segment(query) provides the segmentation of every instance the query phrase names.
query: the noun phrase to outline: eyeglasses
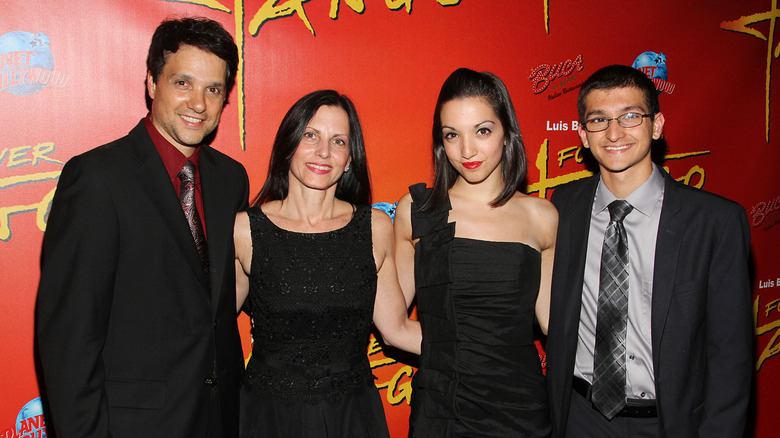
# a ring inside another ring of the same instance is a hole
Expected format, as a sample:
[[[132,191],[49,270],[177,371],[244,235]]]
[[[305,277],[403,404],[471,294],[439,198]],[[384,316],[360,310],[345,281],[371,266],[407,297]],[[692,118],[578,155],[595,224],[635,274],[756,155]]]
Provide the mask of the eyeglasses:
[[[614,118],[598,117],[586,121],[582,124],[585,130],[592,133],[606,130],[609,126],[611,120],[616,120],[621,127],[628,128],[639,126],[645,117],[652,117],[652,114],[642,114],[633,112],[629,112]]]

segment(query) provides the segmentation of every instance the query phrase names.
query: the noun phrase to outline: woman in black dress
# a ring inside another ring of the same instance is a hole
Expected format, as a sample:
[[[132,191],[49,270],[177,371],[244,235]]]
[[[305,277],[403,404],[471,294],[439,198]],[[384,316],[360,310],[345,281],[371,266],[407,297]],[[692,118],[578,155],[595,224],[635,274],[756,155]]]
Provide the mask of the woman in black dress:
[[[442,87],[435,110],[433,127],[434,181],[432,189],[417,183],[398,203],[395,221],[397,267],[407,303],[416,295],[418,312],[424,333],[420,366],[414,377],[410,437],[542,437],[550,434],[545,383],[532,333],[535,318],[545,332],[549,313],[549,295],[558,213],[549,201],[519,192],[526,172],[526,158],[514,109],[505,86],[495,75],[460,68],[450,75]]]
[[[301,98],[285,115],[275,139],[267,179],[252,208],[237,215],[235,227],[237,302],[252,317],[253,350],[242,387],[240,433],[242,437],[389,437],[383,408],[366,356],[372,319],[386,343],[419,354],[421,333],[419,323],[408,319],[406,305],[398,283],[393,256],[393,233],[390,218],[383,212],[370,209],[370,186],[362,134],[355,107],[348,98],[331,90],[320,90]]]

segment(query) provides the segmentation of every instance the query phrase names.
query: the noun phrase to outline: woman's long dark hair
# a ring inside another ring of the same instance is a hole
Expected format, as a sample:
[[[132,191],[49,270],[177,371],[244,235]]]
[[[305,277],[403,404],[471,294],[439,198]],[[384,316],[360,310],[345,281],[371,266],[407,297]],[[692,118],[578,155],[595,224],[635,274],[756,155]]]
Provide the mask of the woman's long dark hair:
[[[424,211],[436,210],[443,207],[447,198],[447,194],[454,184],[458,176],[458,172],[450,163],[447,157],[443,142],[441,111],[444,104],[452,100],[473,97],[482,98],[490,105],[503,127],[506,143],[503,149],[501,162],[504,187],[501,192],[490,204],[493,208],[503,205],[518,191],[522,189],[527,169],[526,157],[521,134],[512,102],[506,87],[498,77],[488,72],[478,72],[465,68],[456,69],[447,79],[442,86],[435,108],[432,131],[433,143],[434,177],[433,188],[420,208]]]
[[[251,202],[254,207],[273,200],[282,200],[287,197],[289,186],[289,172],[291,160],[304,134],[306,127],[321,106],[331,106],[343,109],[348,115],[349,126],[350,170],[344,173],[338,182],[335,195],[338,199],[355,204],[371,204],[370,180],[362,131],[356,110],[350,99],[333,90],[318,90],[299,99],[288,111],[284,117],[275,138],[270,160],[267,178],[260,192]]]

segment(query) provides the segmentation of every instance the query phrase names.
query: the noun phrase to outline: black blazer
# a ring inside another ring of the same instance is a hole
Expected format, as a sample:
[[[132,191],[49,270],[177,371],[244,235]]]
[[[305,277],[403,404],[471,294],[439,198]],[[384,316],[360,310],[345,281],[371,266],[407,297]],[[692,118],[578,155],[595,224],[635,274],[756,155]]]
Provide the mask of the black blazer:
[[[734,202],[678,182],[664,172],[665,190],[656,246],[652,296],[651,332],[654,371],[661,437],[741,437],[744,431],[752,377],[752,333],[751,294],[748,267],[750,238],[748,224],[744,209]],[[598,175],[556,188],[552,200],[560,212],[552,286],[550,326],[546,345],[548,387],[555,437],[563,436],[569,411],[578,334],[586,250],[592,205],[598,181]]]
[[[137,125],[127,136],[72,158],[63,168],[51,208],[43,244],[41,280],[38,293],[36,331],[52,428],[59,438],[111,437],[205,437],[209,419],[222,417],[224,438],[237,437],[238,390],[243,370],[243,359],[236,321],[234,250],[232,237],[235,213],[247,207],[248,181],[244,166],[208,146],[202,146],[199,167],[212,282],[209,287],[190,231],[171,180],[142,122]],[[218,389],[221,413],[212,412],[210,402],[213,389]]]

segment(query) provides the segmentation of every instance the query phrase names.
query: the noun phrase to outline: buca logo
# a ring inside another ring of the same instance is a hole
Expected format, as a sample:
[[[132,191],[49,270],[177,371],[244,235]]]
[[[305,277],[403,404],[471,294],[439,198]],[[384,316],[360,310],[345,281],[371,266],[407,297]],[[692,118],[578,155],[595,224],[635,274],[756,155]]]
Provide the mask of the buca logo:
[[[11,94],[22,96],[33,94],[41,90],[46,86],[64,87],[68,83],[69,76],[54,70],[54,61],[50,46],[49,37],[41,32],[34,34],[22,31],[13,31],[0,36],[0,79],[1,89]]]
[[[659,95],[664,92],[668,94],[672,94],[676,85],[668,81],[668,72],[666,64],[666,56],[662,53],[648,51],[639,55],[635,60],[632,66],[644,72],[654,83]]]
[[[19,412],[17,416],[14,428],[3,432],[0,438],[46,438],[47,435],[42,406],[40,396],[28,402]]]

